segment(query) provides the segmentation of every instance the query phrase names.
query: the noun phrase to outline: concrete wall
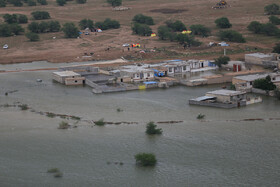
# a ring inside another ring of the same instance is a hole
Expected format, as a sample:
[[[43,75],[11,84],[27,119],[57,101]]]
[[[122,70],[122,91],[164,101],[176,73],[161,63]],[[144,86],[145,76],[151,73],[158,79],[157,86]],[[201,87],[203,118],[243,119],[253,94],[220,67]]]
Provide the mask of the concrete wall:
[[[83,77],[77,77],[73,78],[66,78],[65,81],[65,85],[83,85],[84,83],[85,78]]]
[[[52,74],[52,76],[53,80],[54,80],[60,83],[64,84],[65,83],[64,78],[55,74]]]
[[[229,104],[221,103],[214,103],[202,101],[199,101],[189,100],[189,104],[193,105],[208,106],[212,107],[225,108],[227,109],[234,108],[238,107],[238,104],[236,103]],[[242,101],[241,103],[240,101],[240,106],[246,106],[246,101]]]

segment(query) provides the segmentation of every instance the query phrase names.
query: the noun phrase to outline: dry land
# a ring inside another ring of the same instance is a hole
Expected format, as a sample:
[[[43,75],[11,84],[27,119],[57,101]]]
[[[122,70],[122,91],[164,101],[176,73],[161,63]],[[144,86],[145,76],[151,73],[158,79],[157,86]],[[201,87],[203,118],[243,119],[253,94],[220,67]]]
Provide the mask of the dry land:
[[[227,50],[228,55],[233,59],[239,60],[244,58],[244,53],[255,52],[270,52],[275,43],[280,39],[250,33],[247,29],[247,25],[254,20],[264,23],[268,22],[268,16],[264,14],[263,7],[272,3],[278,3],[278,0],[249,0],[245,1],[237,0],[227,0],[231,7],[223,9],[214,9],[210,8],[219,0],[136,0],[124,0],[122,5],[132,9],[125,11],[114,11],[106,2],[106,0],[90,0],[85,4],[78,4],[74,1],[68,1],[66,5],[62,7],[57,5],[54,0],[47,0],[48,6],[39,5],[32,7],[25,6],[21,7],[14,7],[10,5],[4,8],[0,8],[0,12],[1,16],[7,13],[12,14],[24,14],[28,16],[30,22],[32,21],[30,13],[36,10],[44,10],[50,13],[52,20],[57,20],[62,24],[66,22],[73,22],[77,25],[80,20],[86,18],[95,21],[102,21],[106,18],[117,19],[121,25],[120,29],[107,30],[101,33],[90,33],[90,35],[83,35],[78,39],[66,39],[62,32],[52,33],[40,34],[40,41],[36,42],[29,42],[27,38],[23,35],[0,38],[0,63],[15,63],[46,60],[52,62],[67,62],[97,60],[109,60],[123,57],[127,59],[146,61],[155,61],[163,59],[181,58],[182,59],[213,59],[223,54],[223,48],[218,46],[209,48],[207,45],[210,41],[220,42],[216,35],[219,30],[215,26],[214,20],[223,16],[228,17],[233,26],[232,29],[241,32],[248,42],[244,43],[231,43]],[[163,25],[166,20],[181,20],[188,27],[193,24],[202,24],[212,29],[212,36],[207,38],[195,37],[203,43],[201,47],[184,49],[176,42],[161,41],[156,37],[145,37],[133,35],[131,29],[131,21],[134,16],[140,13],[153,17],[156,23],[152,28],[156,33],[158,26]],[[141,43],[141,48],[129,51],[121,45],[125,43]],[[138,53],[143,48],[157,50],[147,53]],[[10,48],[6,50],[1,47],[7,43]],[[84,55],[93,52],[95,53],[91,57]],[[27,28],[27,23],[22,26]],[[104,51],[109,47],[110,51]],[[1,17],[0,22],[4,22]]]

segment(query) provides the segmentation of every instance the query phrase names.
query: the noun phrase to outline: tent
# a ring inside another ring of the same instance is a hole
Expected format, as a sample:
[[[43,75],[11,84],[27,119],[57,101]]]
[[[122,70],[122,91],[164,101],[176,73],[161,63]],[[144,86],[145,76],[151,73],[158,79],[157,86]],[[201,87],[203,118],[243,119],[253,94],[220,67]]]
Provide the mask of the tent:
[[[96,31],[97,32],[102,32],[102,30],[98,28]]]
[[[157,34],[153,33],[152,32],[151,37],[156,37],[156,35]]]
[[[190,30],[184,30],[183,29],[182,34],[191,34],[193,32]]]

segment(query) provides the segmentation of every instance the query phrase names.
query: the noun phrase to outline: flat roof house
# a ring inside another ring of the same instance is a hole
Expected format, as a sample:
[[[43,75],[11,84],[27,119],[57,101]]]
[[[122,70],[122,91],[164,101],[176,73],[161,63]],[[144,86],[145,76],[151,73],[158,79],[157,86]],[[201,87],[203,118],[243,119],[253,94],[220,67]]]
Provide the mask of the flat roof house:
[[[221,89],[222,90],[217,90],[208,92],[207,91],[206,96],[213,97],[215,97],[217,102],[227,103],[234,102],[239,102],[246,99],[246,92],[237,91]]]
[[[83,85],[85,82],[85,77],[81,77],[81,75],[72,71],[61,71],[59,72],[53,72],[52,74],[53,80],[54,80],[60,83],[67,85]]]

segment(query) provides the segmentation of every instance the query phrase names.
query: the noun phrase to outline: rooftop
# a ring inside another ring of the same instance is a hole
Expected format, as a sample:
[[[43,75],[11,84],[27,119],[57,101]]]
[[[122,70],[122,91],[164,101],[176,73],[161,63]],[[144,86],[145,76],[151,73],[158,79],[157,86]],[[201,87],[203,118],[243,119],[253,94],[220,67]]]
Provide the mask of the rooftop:
[[[269,54],[259,53],[254,53],[250,54],[246,54],[247,56],[251,56],[260,58],[264,58],[273,57],[273,54]]]
[[[81,75],[72,71],[61,71],[59,72],[53,72],[53,74],[55,74],[61,77],[77,76],[79,76]]]
[[[221,95],[226,96],[231,96],[245,94],[245,92],[237,91],[230,90],[220,89],[222,90],[218,90],[207,92],[207,94]]]
[[[239,76],[233,77],[236,79],[247,81],[253,81],[259,79],[265,78],[268,74],[251,74],[253,75]]]

